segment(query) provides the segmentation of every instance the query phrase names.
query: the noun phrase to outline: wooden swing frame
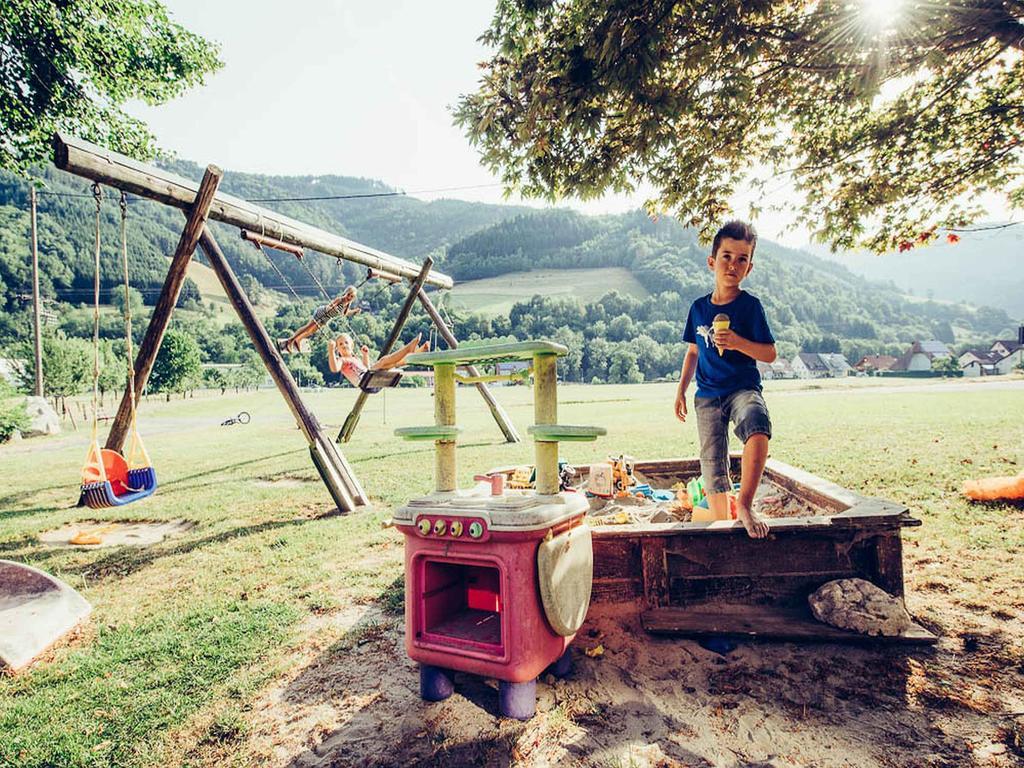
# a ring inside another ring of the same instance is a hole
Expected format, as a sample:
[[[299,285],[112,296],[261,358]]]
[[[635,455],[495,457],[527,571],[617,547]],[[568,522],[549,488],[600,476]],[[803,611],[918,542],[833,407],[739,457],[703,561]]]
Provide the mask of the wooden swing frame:
[[[306,406],[284,360],[256,314],[207,224],[210,219],[253,232],[258,232],[299,249],[306,248],[368,267],[388,282],[408,281],[411,288],[382,353],[387,354],[396,341],[415,301],[419,301],[451,349],[459,343],[426,294],[425,287],[452,288],[452,278],[432,269],[432,258],[420,266],[217,191],[224,173],[217,167],[209,164],[199,185],[168,171],[145,164],[82,140],[57,133],[53,138],[55,167],[78,176],[182,210],[187,218],[134,365],[135,398],[139,397],[145,387],[183,285],[188,265],[197,245],[201,247],[260,356],[309,445],[312,459],[338,508],[344,513],[369,503],[367,496],[348,462],[325,433],[318,419]],[[117,452],[123,448],[130,422],[132,394],[127,387],[104,446]],[[509,418],[482,381],[476,385],[508,443],[521,440]],[[350,439],[368,394],[361,390],[337,441]]]

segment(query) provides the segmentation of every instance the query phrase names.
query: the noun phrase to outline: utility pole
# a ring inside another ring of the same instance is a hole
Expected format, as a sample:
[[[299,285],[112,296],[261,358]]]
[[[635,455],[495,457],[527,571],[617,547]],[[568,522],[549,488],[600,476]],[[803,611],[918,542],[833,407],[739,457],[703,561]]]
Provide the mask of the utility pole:
[[[37,199],[36,190],[33,185],[30,189],[31,248],[32,258],[33,292],[34,342],[35,379],[34,394],[39,397],[43,397],[44,391],[41,346],[41,321],[37,237]]]

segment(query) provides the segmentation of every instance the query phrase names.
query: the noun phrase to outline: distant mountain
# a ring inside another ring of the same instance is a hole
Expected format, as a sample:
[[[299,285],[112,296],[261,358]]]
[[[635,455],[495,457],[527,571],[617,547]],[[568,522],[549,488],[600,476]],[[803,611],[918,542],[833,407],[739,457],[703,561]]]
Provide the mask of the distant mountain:
[[[589,217],[564,209],[537,209],[446,200],[427,202],[404,196],[367,197],[337,200],[305,199],[392,192],[379,181],[339,176],[281,177],[227,172],[222,187],[226,192],[253,201],[288,198],[292,201],[264,203],[274,210],[415,262],[432,254],[438,267],[459,280],[486,278],[538,269],[628,269],[662,309],[665,323],[683,322],[687,302],[711,289],[712,279],[706,264],[707,250],[693,232],[669,217],[653,221],[640,211],[620,215]],[[749,288],[763,300],[783,350],[841,348],[849,355],[897,351],[909,341],[934,337],[948,342],[973,343],[1010,333],[1017,326],[1004,311],[945,302],[909,301],[894,286],[872,283],[838,263],[763,240],[758,247]],[[72,303],[89,302],[92,289],[93,204],[85,180],[51,169],[46,170],[47,193],[39,198],[39,233],[42,290],[45,296]],[[236,272],[278,291],[315,297],[319,290],[305,267],[331,292],[361,277],[362,269],[312,252],[301,262],[283,254],[266,255],[240,240],[235,229],[215,224],[220,244]],[[19,179],[0,173],[0,344],[18,336],[26,325],[23,297],[29,288],[27,186]],[[129,210],[129,248],[133,282],[151,303],[158,293],[185,218],[177,210],[133,197]],[[907,274],[916,296],[925,296],[936,276],[942,254],[973,254],[973,275],[983,275],[990,289],[973,291],[974,280],[948,278],[949,286],[960,285],[959,298],[991,303],[1001,281],[1002,296],[1014,299],[1012,284],[1020,279],[1020,270],[993,248],[964,242],[955,248],[935,248],[936,256]],[[117,258],[118,210],[113,194],[107,193],[102,218],[104,298],[120,281]],[[188,162],[175,162],[169,168],[180,175],[199,180],[203,169]],[[875,261],[905,265],[907,254]],[[1008,232],[1003,237],[1021,237],[1024,233]],[[921,260],[925,250],[909,257]]]
[[[842,264],[854,272],[872,280],[890,281],[903,291],[918,297],[925,297],[997,307],[1004,310],[1015,318],[1024,320],[1024,224],[1005,228],[961,234],[961,241],[955,245],[943,243],[913,249],[907,252],[878,255],[846,252],[834,254],[819,246],[807,246],[815,254]]]

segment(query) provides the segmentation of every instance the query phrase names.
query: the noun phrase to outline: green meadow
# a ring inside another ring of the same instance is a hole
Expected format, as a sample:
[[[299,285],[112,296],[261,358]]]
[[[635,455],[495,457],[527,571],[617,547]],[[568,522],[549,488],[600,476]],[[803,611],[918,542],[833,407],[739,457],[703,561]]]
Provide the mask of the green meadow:
[[[399,617],[402,600],[402,537],[382,525],[394,506],[432,489],[432,446],[397,440],[393,428],[432,423],[433,403],[428,389],[399,389],[371,397],[353,441],[342,448],[374,503],[352,515],[335,514],[289,412],[275,390],[144,402],[140,424],[161,483],[155,496],[130,507],[95,512],[74,507],[89,429],[0,446],[0,557],[29,563],[64,578],[90,601],[95,608],[86,629],[25,674],[0,679],[0,766],[131,766],[212,764],[231,754],[232,764],[247,765],[252,702],[288,670],[289,653],[310,639],[310,617],[330,615],[352,605],[375,605],[386,616]],[[775,427],[772,456],[865,494],[906,503],[924,525],[905,531],[908,607],[931,629],[950,636],[996,610],[1017,618],[1005,624],[1010,643],[1021,651],[1021,558],[1024,553],[1024,512],[1006,503],[972,507],[957,491],[967,476],[1016,474],[1024,465],[1024,381],[929,383],[865,380],[769,383],[766,392]],[[673,383],[624,386],[560,386],[561,423],[605,425],[609,436],[595,443],[563,446],[563,457],[580,464],[623,452],[642,458],[692,457],[697,451],[695,424],[679,424],[672,416]],[[81,520],[170,520],[180,517],[196,523],[186,534],[144,549],[59,549],[40,544],[39,533]],[[532,443],[505,444],[477,392],[464,386],[458,393],[459,422],[464,428],[458,453],[461,484],[494,465],[530,462]],[[307,392],[308,402],[333,435],[356,397],[350,388]],[[523,436],[532,420],[531,392],[523,386],[494,389]],[[356,643],[338,630],[320,629],[341,655]],[[918,564],[942,563],[942,591]],[[253,416],[248,426],[219,424],[243,409]]]

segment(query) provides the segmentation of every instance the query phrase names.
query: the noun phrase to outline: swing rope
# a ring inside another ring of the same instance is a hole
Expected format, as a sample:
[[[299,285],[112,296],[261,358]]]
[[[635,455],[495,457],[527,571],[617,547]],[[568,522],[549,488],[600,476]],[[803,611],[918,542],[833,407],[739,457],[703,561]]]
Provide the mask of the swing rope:
[[[94,333],[93,338],[94,356],[93,375],[92,424],[91,435],[92,443],[98,446],[98,422],[100,359],[99,333],[100,323],[99,307],[100,297],[101,238],[100,229],[101,206],[103,194],[100,185],[94,181],[92,188],[92,193],[95,201],[94,276]],[[102,472],[103,465],[101,460],[99,465]]]
[[[124,284],[125,324],[127,374],[130,408],[130,420],[131,440],[126,458],[130,469],[135,469],[152,466],[150,459],[138,432],[137,423],[137,406],[135,388],[134,360],[132,330],[132,318],[130,304],[130,285],[127,246],[127,200],[125,192],[121,191],[120,203],[121,219],[121,250]]]

